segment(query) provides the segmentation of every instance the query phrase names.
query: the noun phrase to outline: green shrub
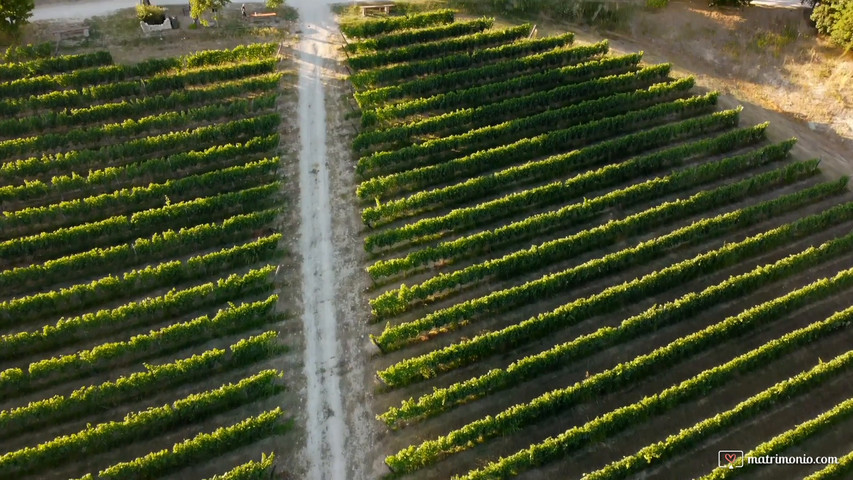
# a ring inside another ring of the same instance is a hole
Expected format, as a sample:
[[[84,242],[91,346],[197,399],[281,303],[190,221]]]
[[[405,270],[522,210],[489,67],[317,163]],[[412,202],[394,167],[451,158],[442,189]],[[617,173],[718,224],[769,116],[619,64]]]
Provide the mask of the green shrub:
[[[853,46],[853,0],[826,0],[823,2],[817,2],[810,18],[816,23],[816,27],[820,33],[828,36],[832,42],[839,46],[849,49]]]
[[[18,46],[12,46],[8,47],[0,59],[4,62],[19,62],[37,60],[51,57],[53,48],[51,43],[48,42],[35,45],[30,44]]]
[[[150,25],[158,25],[164,23],[166,17],[164,8],[151,5],[137,5],[136,8],[138,19]]]

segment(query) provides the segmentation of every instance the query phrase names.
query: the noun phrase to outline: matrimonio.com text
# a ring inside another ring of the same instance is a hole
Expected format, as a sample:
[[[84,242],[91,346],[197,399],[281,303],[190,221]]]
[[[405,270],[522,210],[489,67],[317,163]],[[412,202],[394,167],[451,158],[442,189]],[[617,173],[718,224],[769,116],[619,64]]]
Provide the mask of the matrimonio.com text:
[[[740,450],[720,450],[718,453],[718,467],[732,469],[737,468],[741,468],[745,465],[829,465],[838,463],[838,458],[832,456],[794,455],[781,455],[777,454],[769,455],[761,455],[745,454]]]

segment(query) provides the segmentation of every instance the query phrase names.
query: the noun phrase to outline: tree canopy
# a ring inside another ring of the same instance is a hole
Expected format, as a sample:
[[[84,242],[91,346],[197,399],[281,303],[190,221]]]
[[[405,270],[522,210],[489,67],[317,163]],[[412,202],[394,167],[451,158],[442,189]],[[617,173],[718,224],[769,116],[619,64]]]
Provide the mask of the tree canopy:
[[[820,0],[816,2],[811,18],[815,21],[818,31],[823,34],[828,36],[832,42],[844,48],[850,49],[853,48],[853,0]]]
[[[189,0],[190,6],[190,15],[194,18],[201,18],[201,15],[207,11],[218,10],[222,9],[227,4],[231,3],[230,0]]]
[[[18,34],[21,26],[27,23],[29,18],[32,14],[34,7],[34,0],[3,0],[0,4],[0,32],[14,35]]]

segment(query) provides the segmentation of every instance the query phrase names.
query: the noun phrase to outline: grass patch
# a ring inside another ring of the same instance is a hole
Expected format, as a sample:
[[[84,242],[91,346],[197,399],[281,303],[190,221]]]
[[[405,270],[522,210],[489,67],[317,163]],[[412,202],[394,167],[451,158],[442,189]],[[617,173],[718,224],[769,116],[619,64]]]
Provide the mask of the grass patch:
[[[767,31],[760,31],[754,35],[751,45],[756,52],[770,51],[774,56],[778,57],[786,47],[795,41],[798,36],[798,32],[796,28],[787,23],[779,33]]]

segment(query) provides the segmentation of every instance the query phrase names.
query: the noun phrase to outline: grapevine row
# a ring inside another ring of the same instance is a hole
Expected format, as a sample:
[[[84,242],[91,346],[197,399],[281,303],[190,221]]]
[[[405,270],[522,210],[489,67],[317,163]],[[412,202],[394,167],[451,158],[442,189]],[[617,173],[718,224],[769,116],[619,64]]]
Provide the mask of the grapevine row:
[[[82,417],[100,410],[103,405],[117,405],[182,384],[189,383],[214,375],[218,372],[246,366],[274,355],[282,350],[278,345],[277,332],[269,332],[241,340],[229,347],[228,351],[221,349],[212,349],[190,357],[159,365],[147,365],[145,371],[133,373],[95,386],[83,386],[66,396],[60,395],[32,402],[24,406],[0,412],[0,427],[8,435],[61,422],[74,417]]]
[[[35,151],[42,151],[60,148],[65,148],[69,145],[103,144],[109,142],[118,142],[125,138],[154,131],[183,128],[194,123],[243,116],[273,108],[275,104],[276,93],[249,100],[247,99],[235,100],[222,104],[218,104],[152,115],[138,119],[127,119],[120,123],[106,124],[102,126],[71,130],[65,133],[52,133],[22,138],[0,141],[0,158],[6,158]]]
[[[630,247],[590,260],[568,269],[503,290],[495,291],[484,297],[466,301],[413,321],[394,326],[388,326],[374,341],[384,350],[395,349],[417,338],[419,333],[469,320],[474,315],[511,308],[535,298],[539,299],[551,296],[568,288],[637,264],[644,263],[663,255],[672,247],[700,243],[733,230],[757,224],[770,216],[781,215],[803,204],[825,196],[827,192],[835,193],[846,184],[835,182],[815,187],[803,194],[792,194],[735,211],[696,221],[686,226]],[[541,268],[598,245],[597,238],[602,231],[609,231],[612,243],[615,230],[603,229],[587,230],[575,235],[543,244],[539,247],[508,255],[493,262],[486,262],[466,271],[469,275],[466,280],[485,276],[485,272],[478,272],[494,265],[501,276],[506,277]],[[676,211],[679,216],[695,212],[695,206],[713,195],[692,198],[693,202],[667,204],[681,208],[652,209],[619,222],[617,227],[627,224],[627,228],[618,230],[620,236],[633,230],[643,229],[650,222],[659,223],[661,214]],[[757,184],[793,179],[796,171],[791,169],[780,170],[765,176]],[[813,164],[796,173],[810,175],[817,173],[817,165]],[[756,186],[748,178],[735,191]],[[407,289],[399,293],[401,308],[405,306]],[[417,298],[420,291],[411,296]]]
[[[160,75],[144,79],[145,91],[157,92],[184,89],[194,85],[200,85],[230,80],[241,79],[246,77],[272,73],[276,71],[278,60],[273,58],[243,63],[239,63],[232,65],[208,66],[182,71],[176,74],[168,75]]]
[[[404,459],[411,465],[419,468],[439,460],[441,456],[472,447],[474,443],[482,443],[512,428],[518,429],[548,417],[571,406],[630,384],[634,379],[632,372],[649,374],[649,368],[660,369],[731,339],[736,335],[790,314],[792,310],[823,298],[853,285],[853,271],[848,270],[831,279],[822,279],[782,297],[766,302],[671,343],[578,382],[571,386],[541,395],[526,403],[513,406],[494,416],[475,421],[446,435],[403,450],[393,457],[395,461]],[[558,437],[566,448],[564,453],[585,443],[582,433],[592,434],[590,427],[602,428],[596,434],[608,434],[619,431],[651,415],[661,413],[723,384],[738,374],[749,372],[789,352],[827,336],[844,327],[853,311],[845,315],[833,317],[792,332],[739,356],[728,362],[704,371],[651,397],[647,397],[630,405],[612,411],[582,426],[573,428]],[[506,458],[523,459],[525,450]],[[850,351],[842,364],[846,366],[853,356]],[[493,473],[497,462],[485,467]]]
[[[747,458],[754,458],[771,455],[785,450],[799,444],[813,435],[830,428],[837,427],[837,424],[853,415],[853,398],[849,398],[825,412],[812,419],[802,423],[790,430],[774,437],[770,440],[759,445],[743,456]],[[713,472],[699,478],[699,480],[720,480],[733,477],[731,469],[718,469]],[[737,473],[742,473],[750,470],[754,465],[747,463],[744,469]]]
[[[739,170],[738,161],[744,161],[743,169],[751,165],[770,162],[783,159],[794,144],[793,139],[779,144],[766,147],[754,152],[710,164],[693,167],[661,178],[657,178],[608,192],[585,202],[570,204],[553,211],[543,213],[490,230],[486,230],[414,252],[405,257],[378,262],[369,268],[368,272],[375,278],[397,274],[412,269],[429,262],[468,255],[486,246],[507,243],[569,223],[576,223],[590,218],[615,206],[623,206],[658,197],[701,182],[703,178],[712,180],[716,175],[714,171],[717,167],[731,170],[735,172]]]
[[[65,88],[81,88],[92,85],[100,92],[121,91],[129,83],[139,83],[135,80],[127,80],[139,76],[139,67],[133,66],[112,65],[79,70],[69,73],[25,78],[7,83],[0,83],[0,95],[7,97],[27,97]],[[275,69],[275,58],[233,65],[210,66],[186,70],[178,72],[160,73],[142,80],[147,85],[151,85],[152,91],[183,88],[195,84],[213,83],[217,81],[234,79],[264,73],[272,73]],[[19,103],[26,98],[20,98],[16,101],[12,100],[11,104]],[[118,84],[115,89],[111,84]],[[159,67],[161,63],[154,63]],[[144,63],[141,67],[146,68]]]
[[[229,91],[239,84],[244,84],[247,88],[261,89],[280,74],[271,73],[258,76],[216,83],[174,92],[158,92],[145,88],[141,82],[120,82],[77,90],[59,90],[44,94],[11,100],[0,101],[0,112],[10,117],[27,112],[48,113],[61,109],[70,109],[76,107],[83,110],[91,108],[97,115],[99,105],[109,105],[124,97],[130,97],[130,101],[141,101],[138,97],[162,98],[173,95],[188,95],[188,99],[205,97],[205,92],[212,89],[225,88]]]
[[[34,60],[49,58],[53,55],[54,47],[53,42],[45,42],[37,44],[13,45],[8,46],[0,57],[0,62],[7,63],[16,63]]]
[[[576,104],[547,110],[530,116],[513,119],[499,124],[473,129],[467,132],[438,138],[392,151],[377,152],[359,159],[355,172],[364,177],[375,176],[375,172],[393,171],[427,163],[439,163],[461,155],[467,155],[481,149],[493,147],[518,140],[524,137],[539,134],[546,130],[564,128],[573,124],[617,113],[623,113],[633,107],[645,107],[657,102],[671,100],[686,93],[695,84],[692,76],[672,82],[656,84],[646,89],[642,89],[631,92],[603,94],[601,98],[582,101]]]
[[[101,84],[108,84],[136,77],[136,68],[132,66],[116,65],[100,66],[80,69],[65,73],[34,76],[21,78],[6,82],[0,82],[0,96],[7,99],[16,97],[23,98],[65,88],[81,88]]]
[[[561,67],[587,57],[588,47],[584,46],[576,47],[560,47],[545,52],[465,70],[438,74],[412,80],[400,84],[366,90],[355,94],[355,98],[362,108],[376,106],[394,99],[409,96],[421,96],[439,91],[448,91],[454,89],[466,88],[486,82],[493,82],[497,80],[502,80],[521,73],[540,70],[551,67]],[[607,53],[607,42],[603,41],[604,46],[600,53]]]
[[[0,82],[14,80],[26,77],[60,73],[83,68],[109,65],[113,63],[112,57],[108,51],[97,51],[97,52],[74,55],[66,55],[9,64],[0,64]]]
[[[121,277],[110,275],[86,284],[79,284],[56,291],[44,292],[25,297],[0,302],[0,325],[14,325],[68,309],[72,305],[77,308],[82,308],[111,299],[121,298],[152,289],[171,286],[178,282],[196,279],[238,266],[250,265],[275,255],[281,235],[274,234],[249,243],[190,258],[183,262],[177,260],[124,273]]]
[[[134,336],[128,340],[101,344],[91,349],[30,363],[25,371],[19,368],[10,368],[0,373],[0,390],[9,395],[19,394],[45,384],[88,376],[96,372],[108,370],[148,357],[202,343],[226,334],[240,332],[269,323],[276,315],[273,310],[278,296],[272,295],[265,300],[221,309],[213,316],[201,316],[185,322],[171,324],[158,330]]]
[[[838,459],[838,463],[831,464],[820,470],[806,477],[804,480],[831,480],[848,478],[848,474],[853,471],[853,450],[851,452]]]
[[[0,358],[9,359],[40,352],[52,350],[58,347],[118,329],[123,329],[152,324],[164,316],[177,317],[201,308],[235,300],[245,295],[272,290],[270,279],[273,267],[267,266],[262,268],[251,270],[244,275],[232,274],[226,278],[179,290],[173,289],[159,297],[148,297],[136,302],[129,302],[117,308],[101,310],[72,317],[63,317],[53,325],[46,325],[38,330],[2,335],[0,343],[3,347]]]
[[[161,435],[165,431],[234,407],[255,399],[269,396],[279,391],[278,381],[282,374],[274,370],[265,370],[235,384],[227,384],[218,389],[191,395],[172,404],[129,414],[122,420],[98,424],[71,435],[61,436],[37,446],[20,449],[0,456],[0,474],[7,477],[41,471],[67,461],[68,455],[81,456],[84,452],[88,455],[109,450],[154,435]]]
[[[25,235],[39,229],[49,227],[57,228],[77,223],[92,221],[124,212],[156,207],[171,201],[177,201],[215,194],[224,190],[237,190],[264,183],[272,177],[279,165],[276,158],[223,169],[198,175],[168,180],[162,183],[126,188],[113,192],[36,207],[30,207],[9,213],[0,219],[0,228],[3,232],[0,238],[4,239],[21,234]]]
[[[474,20],[454,23],[433,27],[403,30],[357,42],[347,44],[344,49],[350,53],[361,53],[373,50],[383,50],[391,48],[408,46],[416,43],[431,42],[453,37],[478,33],[491,28],[494,22],[494,18],[482,18]]]
[[[15,115],[27,110],[36,110],[44,108],[60,108],[90,105],[102,100],[110,100],[121,97],[145,95],[188,89],[193,86],[211,84],[231,80],[239,80],[247,77],[274,73],[276,69],[276,59],[271,59],[249,63],[232,65],[212,66],[173,73],[161,74],[143,80],[121,81],[114,79],[109,83],[82,88],[90,80],[78,79],[78,89],[70,90],[56,90],[64,86],[57,84],[54,76],[52,81],[44,77],[40,77],[39,84],[29,87],[21,84],[18,88],[25,90],[37,87],[50,93],[22,92],[23,97],[0,100],[0,115]],[[124,67],[108,67],[116,70]]]
[[[228,427],[221,427],[210,433],[200,433],[193,438],[174,445],[171,450],[166,449],[151,453],[128,462],[118,463],[99,472],[97,478],[89,474],[78,480],[112,479],[121,480],[129,478],[159,478],[192,465],[205,462],[271,435],[284,433],[289,428],[289,424],[283,423],[281,418],[284,413],[279,406],[255,417],[251,417]],[[241,479],[266,480],[270,478],[269,468],[273,459],[271,455],[262,459],[261,463],[254,462],[241,466],[222,477],[217,475],[214,479]]]
[[[443,163],[370,179],[360,184],[357,190],[358,197],[363,200],[387,197],[398,192],[419,189],[455,178],[472,175],[485,170],[507,165],[534,157],[557,153],[579,145],[671,121],[673,116],[677,118],[688,118],[707,111],[715,105],[717,96],[713,93],[685,100],[681,99],[648,107],[643,109],[601,119],[523,139],[501,147],[478,152]],[[732,115],[731,110],[720,115]]]
[[[679,262],[631,281],[609,287],[600,293],[573,301],[551,312],[545,313],[503,329],[478,335],[468,340],[399,362],[377,373],[383,382],[392,387],[402,386],[423,379],[436,373],[458,368],[501,350],[533,340],[590,317],[607,312],[624,304],[684,283],[701,275],[713,272],[731,263],[745,259],[853,218],[853,202],[839,205],[816,215],[812,215],[722,247]]]
[[[187,151],[198,151],[222,144],[223,140],[234,141],[250,138],[245,144],[264,143],[269,148],[273,148],[278,142],[278,137],[275,131],[280,121],[279,114],[267,114],[261,116],[174,132],[127,141],[90,150],[78,150],[61,153],[48,154],[0,164],[0,177],[7,181],[37,178],[48,178],[53,174],[61,174],[70,171],[85,171],[90,169],[121,165],[141,161],[143,157],[147,157],[170,153],[183,153]]]
[[[443,9],[400,17],[391,17],[378,20],[366,20],[355,22],[343,23],[340,28],[343,33],[350,37],[371,37],[403,29],[420,28],[452,23],[455,18],[455,12],[450,9]]]
[[[607,52],[608,48],[607,42],[603,41],[589,46],[579,46],[566,50],[558,50],[562,63],[554,68],[534,71],[520,76],[516,75],[491,81],[485,81],[482,77],[473,85],[460,89],[454,89],[448,83],[458,83],[459,79],[473,79],[471,71],[455,72],[443,76],[430,77],[429,82],[425,79],[419,79],[415,85],[439,85],[439,92],[426,98],[419,98],[408,100],[385,106],[378,106],[375,89],[355,96],[362,110],[362,127],[373,126],[381,120],[386,121],[395,118],[405,118],[412,115],[438,109],[450,110],[454,108],[467,107],[496,102],[498,99],[512,97],[515,92],[547,90],[571,82],[576,82],[596,75],[601,76],[602,72],[623,71],[629,67],[613,58],[599,60],[602,63],[586,62],[587,68],[581,68],[577,63]],[[498,65],[488,65],[475,70],[495,70]],[[531,62],[525,60],[531,57],[525,57],[515,62],[528,66]],[[557,54],[550,52],[539,56],[549,60]],[[387,95],[387,88],[378,92]],[[633,56],[639,59],[641,55]],[[481,101],[477,102],[478,95]]]
[[[173,110],[179,107],[215,101],[219,102],[230,97],[241,96],[254,92],[275,91],[281,78],[280,72],[235,81],[222,83],[203,88],[189,90],[175,91],[167,95],[156,95],[110,103],[105,103],[67,111],[51,111],[32,116],[20,118],[11,118],[0,122],[0,130],[7,136],[19,136],[34,132],[39,132],[58,127],[72,127],[85,124],[148,115],[159,110]]]
[[[231,50],[214,50],[202,51],[180,57],[157,59],[149,59],[127,67],[133,69],[133,76],[144,76],[186,66],[191,67],[228,63],[237,61],[256,60],[274,55],[278,46],[276,43],[241,45]],[[87,54],[52,57],[53,46],[48,42],[34,47],[29,45],[9,47],[6,51],[5,60],[11,63],[14,68],[24,68],[31,74],[54,73],[86,67],[112,63],[112,59],[108,52],[102,51]],[[3,65],[4,69],[10,65]]]
[[[530,23],[500,30],[478,33],[437,41],[417,44],[353,56],[348,59],[349,66],[355,70],[362,70],[381,67],[389,64],[410,62],[418,59],[449,55],[463,51],[475,50],[520,39],[529,35],[533,27]]]
[[[181,227],[191,222],[202,222],[263,208],[267,207],[279,189],[279,184],[273,183],[268,185],[181,202],[171,203],[165,206],[141,211],[128,215],[110,217],[104,220],[58,229],[29,236],[18,237],[0,243],[0,258],[6,258],[26,261],[34,258],[50,258],[92,247],[98,244],[106,245],[139,237],[164,229]]]
[[[691,427],[669,436],[664,440],[645,447],[633,455],[628,456],[601,469],[584,475],[584,480],[611,480],[622,479],[646,467],[688,450],[711,436],[752,418],[773,407],[768,401],[771,396],[759,394],[740,403],[731,409],[704,420]],[[843,412],[848,415],[851,406],[846,404],[853,401],[848,399],[844,407],[838,407],[827,413],[831,415]],[[785,442],[789,437],[781,436],[776,438],[781,442]],[[816,480],[823,477],[810,477],[805,480]],[[754,455],[759,454],[754,451],[747,455]],[[846,315],[843,312],[835,315]],[[811,426],[811,422],[803,425]]]
[[[581,173],[567,180],[553,182],[471,207],[457,209],[449,214],[431,219],[425,223],[444,223],[457,216],[464,216],[466,211],[476,212],[477,224],[490,217],[485,213],[500,205],[508,208],[501,216],[506,216],[524,202],[526,207],[551,203],[580,195],[589,188],[596,189],[624,181],[665,168],[681,164],[702,156],[725,153],[757,141],[764,137],[766,124],[750,128],[731,131],[713,138],[695,141],[621,162],[614,162],[596,169]],[[419,192],[406,198],[367,208],[362,212],[362,219],[367,224],[383,223],[427,210],[431,210],[453,203],[476,199],[508,188],[517,183],[533,181],[542,178],[554,178],[579,168],[576,163],[568,163],[566,159],[577,160],[577,154],[563,155],[551,157],[498,171],[488,175],[473,178],[461,183],[427,191]],[[379,240],[385,235],[393,237],[399,234],[391,232],[413,229],[415,237],[421,235],[415,226],[425,221],[419,221],[401,229],[391,230],[371,237],[371,245],[389,245]],[[595,167],[597,163],[585,163],[582,168]],[[561,190],[565,193],[557,194]]]
[[[738,275],[698,292],[691,292],[675,300],[648,309],[623,321],[617,327],[602,327],[591,333],[514,362],[504,369],[495,369],[483,375],[439,389],[414,401],[403,402],[400,408],[392,408],[378,417],[390,427],[406,422],[416,421],[424,417],[433,416],[468,401],[510,388],[566,364],[628,341],[666,326],[700,314],[715,305],[744,296],[771,283],[791,276],[834,258],[853,247],[853,242],[848,238],[828,242],[817,248],[810,248],[782,259],[772,264],[759,266],[744,274]]]
[[[279,44],[275,42],[269,42],[267,43],[257,43],[245,45],[239,45],[232,49],[228,50],[210,50],[195,52],[184,56],[180,59],[186,67],[191,68],[215,65],[220,65],[235,62],[248,62],[266,59],[275,56],[279,48]]]
[[[221,427],[210,433],[200,433],[193,438],[174,445],[171,451],[166,449],[140,457],[132,461],[119,463],[99,472],[97,477],[89,475],[83,477],[79,480],[109,479],[122,480],[130,478],[159,478],[175,471],[222,456],[229,452],[272,435],[284,433],[289,427],[289,422],[283,422],[281,406],[256,416],[248,418],[232,426]],[[269,471],[273,458],[272,456],[263,458],[260,463],[254,462],[241,466],[221,477],[217,476],[212,479],[247,480],[268,480],[271,476]]]
[[[362,126],[368,126],[376,120],[386,124],[406,119],[415,115],[436,111],[454,111],[458,109],[479,107],[524,95],[531,95],[536,92],[550,91],[558,87],[565,89],[572,84],[624,74],[635,68],[641,59],[643,54],[631,54],[617,57],[606,57],[581,63],[528,74],[505,80],[437,94],[426,98],[419,98],[381,107],[363,116]],[[667,63],[644,68],[633,73],[634,81],[665,78],[670,68]],[[594,57],[608,48],[604,42],[598,44],[582,47],[584,58]],[[558,97],[562,90],[550,93]]]
[[[144,262],[154,262],[164,258],[175,257],[233,242],[244,239],[273,221],[278,212],[273,209],[262,212],[232,217],[219,223],[205,223],[182,229],[178,231],[166,230],[155,234],[149,238],[139,238],[129,244],[120,244],[105,248],[96,248],[42,263],[20,267],[0,272],[0,289],[7,295],[44,288],[57,282],[73,280],[111,270],[119,266],[135,265]]]
[[[841,328],[853,318],[853,310],[849,309],[823,321],[795,331],[736,358],[727,363],[705,371],[652,397],[648,397],[631,405],[617,409],[579,427],[574,427],[560,435],[459,477],[455,480],[471,480],[514,476],[534,466],[539,466],[561,457],[578,447],[587,443],[590,437],[600,438],[605,435],[616,433],[653,415],[662,413],[679,404],[695,398],[733,378],[738,374],[759,368],[782,355]],[[826,362],[822,362],[811,369],[776,384],[738,405],[735,410],[746,418],[755,417],[780,402],[809,391],[836,376],[845,374],[853,362],[853,350]],[[718,416],[713,419],[726,420],[731,419]]]
[[[222,168],[238,165],[252,159],[263,162],[276,160],[267,160],[257,159],[257,154],[270,150],[273,142],[251,141],[244,144],[217,146],[201,152],[193,151],[141,161],[137,163],[89,171],[85,177],[73,172],[69,175],[61,175],[52,177],[49,183],[39,180],[25,181],[24,185],[11,185],[0,188],[0,202],[6,202],[8,210],[19,208],[17,204],[37,199],[42,205],[58,199],[69,200],[82,195],[89,196],[131,187],[142,179],[150,183],[162,182],[176,177],[199,174]]]
[[[531,54],[544,52],[551,49],[571,44],[574,37],[572,33],[567,33],[559,36],[517,41],[510,44],[475,51],[469,54],[465,53],[414,62],[358,72],[350,77],[351,82],[358,88],[362,89],[368,86],[389,84],[413,77],[446,73],[451,70],[464,70],[489,63],[494,63]]]
[[[273,453],[268,454],[263,454],[260,462],[254,461],[250,461],[244,464],[240,465],[229,471],[223,474],[219,474],[205,480],[268,480],[269,472],[273,467],[275,458]]]
[[[640,176],[710,154],[725,153],[759,139],[763,134],[763,128],[760,124],[756,129],[734,131],[714,138],[688,143],[629,160],[615,163],[579,174],[564,181],[559,181],[513,193],[469,207],[457,208],[442,216],[425,218],[398,228],[390,229],[368,237],[366,243],[371,249],[414,240],[418,238],[448,230],[458,232],[492,221],[535,206],[540,207],[564,202],[581,196],[587,191],[633,179]],[[540,214],[550,220],[560,216],[568,209],[575,211],[594,211],[614,205],[614,199],[631,195],[637,200],[635,193],[653,190],[658,194],[683,188],[683,179],[691,179],[691,185],[699,182],[700,178],[713,179],[727,172],[738,172],[756,165],[784,158],[793,143],[770,146],[745,154],[677,171],[665,177],[660,177],[619,189],[610,190],[605,195],[565,206],[556,211]],[[544,218],[532,216],[522,221],[528,236],[531,232],[533,224],[543,225]],[[476,180],[462,183],[463,188],[447,190],[462,192],[462,196],[470,192],[464,188],[469,184],[478,187]],[[574,159],[572,154],[545,159],[556,165],[561,160]],[[504,233],[521,227],[504,226],[498,229]],[[521,174],[525,173],[526,168],[519,168]],[[500,183],[489,186],[498,189]],[[485,231],[474,235],[489,235]]]
[[[419,143],[417,136],[431,135],[437,137],[464,133],[475,129],[497,125],[516,119],[525,114],[532,115],[540,114],[545,110],[565,107],[619,93],[629,92],[635,89],[649,86],[657,80],[663,80],[666,75],[664,67],[655,66],[644,69],[642,76],[637,72],[599,78],[550,90],[535,92],[519,97],[511,98],[495,103],[457,110],[402,125],[360,133],[353,142],[353,149],[358,150],[379,150],[392,147],[397,149]]]

